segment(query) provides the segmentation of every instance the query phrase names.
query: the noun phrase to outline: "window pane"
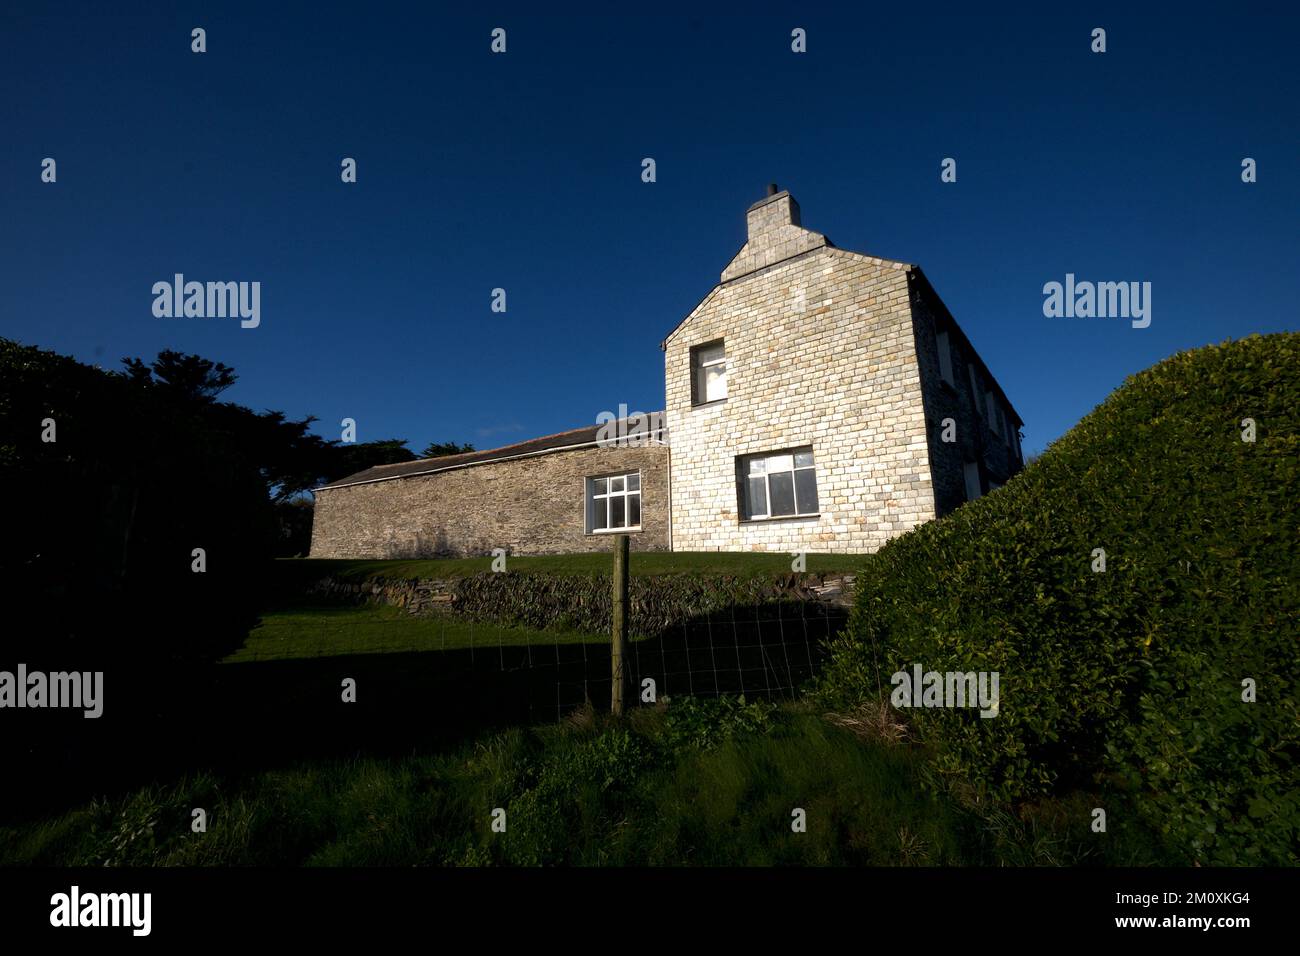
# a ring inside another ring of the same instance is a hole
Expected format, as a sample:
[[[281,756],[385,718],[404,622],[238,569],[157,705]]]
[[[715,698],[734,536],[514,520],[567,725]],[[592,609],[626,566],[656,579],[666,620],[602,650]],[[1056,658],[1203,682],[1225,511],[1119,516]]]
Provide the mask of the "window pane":
[[[937,347],[941,376],[943,381],[954,385],[954,381],[948,332],[940,332],[937,336]]]
[[[772,456],[767,459],[768,473],[780,471],[790,471],[793,467],[793,456],[789,454]]]
[[[814,464],[812,452],[803,452],[794,454],[794,461],[795,467],[809,467]]]
[[[751,517],[758,516],[767,516],[766,482],[762,475],[748,477],[746,482],[747,492],[747,516]]]
[[[610,489],[611,493],[620,493],[624,491],[625,478],[622,476],[610,478]]]
[[[758,458],[749,460],[748,467],[748,475],[761,475],[765,473],[766,469],[766,460],[761,458]]]
[[[608,499],[601,499],[593,501],[592,506],[593,515],[592,522],[592,530],[602,530],[607,528],[607,516],[606,512]]]
[[[635,527],[639,526],[641,521],[640,508],[640,494],[632,494],[627,497],[628,515],[628,527]]]
[[[726,397],[727,393],[726,378],[726,365],[714,365],[704,369],[705,381],[704,395],[705,401],[715,401]]]
[[[973,462],[966,462],[963,467],[966,490],[967,500],[974,500],[981,496],[981,487],[979,469],[978,463]]]
[[[627,491],[638,491],[640,488],[640,475],[639,474],[632,474],[627,476]]]
[[[811,469],[804,469],[795,471],[795,483],[796,499],[799,513],[816,513],[818,508],[815,471]]]
[[[790,515],[795,513],[793,477],[791,472],[783,472],[769,475],[768,479],[770,488],[771,500],[771,516]]]
[[[706,400],[705,395],[704,380],[702,370],[698,369],[692,369],[692,402],[695,404],[701,404]]]
[[[625,503],[626,499],[622,496],[616,496],[608,499],[610,508],[610,528],[621,528],[626,526],[625,517]]]
[[[593,494],[598,495],[602,495],[606,494],[607,480],[603,478],[595,479],[593,483]]]
[[[697,366],[702,366],[723,359],[725,354],[723,342],[713,343],[713,344],[697,348],[695,351]]]

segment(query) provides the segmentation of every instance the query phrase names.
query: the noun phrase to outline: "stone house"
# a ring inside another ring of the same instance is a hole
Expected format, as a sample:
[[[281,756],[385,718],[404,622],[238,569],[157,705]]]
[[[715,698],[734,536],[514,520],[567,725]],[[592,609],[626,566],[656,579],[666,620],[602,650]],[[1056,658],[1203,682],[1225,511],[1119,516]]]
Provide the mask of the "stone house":
[[[391,557],[451,554],[538,554],[606,550],[608,533],[628,531],[637,550],[870,552],[892,537],[999,486],[1022,467],[1021,418],[917,265],[837,249],[825,236],[802,227],[799,206],[789,193],[770,187],[768,196],[747,210],[747,241],[721,274],[720,281],[663,341],[666,401],[664,414],[611,421],[492,450],[372,468],[316,490],[312,557]]]

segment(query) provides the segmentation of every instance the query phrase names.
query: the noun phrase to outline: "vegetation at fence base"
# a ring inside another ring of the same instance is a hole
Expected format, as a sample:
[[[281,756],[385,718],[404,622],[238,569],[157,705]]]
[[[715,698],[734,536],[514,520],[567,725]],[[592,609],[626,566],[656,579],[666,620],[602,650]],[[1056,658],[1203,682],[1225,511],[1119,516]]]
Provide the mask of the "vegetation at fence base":
[[[447,754],[386,760],[322,761],[230,779],[205,772],[97,802],[23,830],[0,827],[0,865],[154,866],[159,865],[975,865],[1142,864],[1166,862],[1132,813],[1118,813],[1105,840],[1088,831],[1088,802],[1042,804],[1022,814],[972,808],[922,785],[928,766],[920,750],[867,742],[804,707],[681,699],[634,711],[618,722],[587,711],[557,725],[492,734]],[[208,832],[191,833],[192,808],[207,810]],[[794,809],[806,811],[806,832],[793,832]],[[496,807],[505,810],[505,833],[491,828]]]
[[[668,705],[663,728],[663,743],[674,751],[687,749],[706,750],[739,734],[765,733],[771,729],[779,712],[779,706],[760,698],[748,702],[744,695],[734,696],[729,695],[710,698],[687,697],[671,700],[663,698]]]
[[[928,671],[998,671],[1001,683],[999,714],[983,720],[973,711],[914,708],[905,713],[944,773],[998,799],[1025,800],[1104,780],[1110,794],[1126,794],[1175,849],[1199,861],[1221,864],[1295,864],[1300,858],[1300,702],[1296,694],[1300,457],[1300,333],[1246,339],[1177,355],[1132,378],[1004,488],[891,542],[863,564],[849,626],[830,646],[831,660],[820,679],[819,695],[833,707],[889,695],[891,674],[920,664]],[[1258,689],[1255,704],[1242,701],[1246,679]],[[1255,422],[1255,442],[1243,441],[1244,419]],[[1106,550],[1105,572],[1093,571],[1098,548]]]

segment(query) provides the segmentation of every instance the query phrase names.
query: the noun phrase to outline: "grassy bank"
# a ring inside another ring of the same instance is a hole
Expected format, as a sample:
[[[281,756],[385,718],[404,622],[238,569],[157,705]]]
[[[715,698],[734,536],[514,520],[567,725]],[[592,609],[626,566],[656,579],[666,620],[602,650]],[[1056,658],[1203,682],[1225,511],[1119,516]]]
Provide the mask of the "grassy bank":
[[[236,778],[202,774],[141,789],[120,800],[95,802],[21,831],[0,829],[0,865],[200,865],[1001,865],[1137,864],[1164,862],[1146,833],[1130,829],[1125,813],[1114,813],[1109,834],[1093,834],[1088,826],[1093,798],[1077,796],[1013,813],[964,805],[949,794],[925,789],[925,755],[905,744],[870,741],[804,708],[686,699],[643,710],[617,725],[585,714],[564,723],[492,735],[445,754],[402,759],[317,762]],[[200,806],[208,813],[207,833],[191,833],[191,811]],[[791,830],[794,810],[806,811],[806,833]],[[492,813],[505,810],[506,832],[492,832]]]
[[[375,603],[353,604],[304,596],[264,612],[242,647],[225,659],[225,663],[297,659],[340,655],[463,650],[507,646],[529,646],[552,647],[557,644],[610,641],[608,635],[585,634],[574,631],[542,631],[524,627],[477,623],[448,616],[415,617],[400,608]]]

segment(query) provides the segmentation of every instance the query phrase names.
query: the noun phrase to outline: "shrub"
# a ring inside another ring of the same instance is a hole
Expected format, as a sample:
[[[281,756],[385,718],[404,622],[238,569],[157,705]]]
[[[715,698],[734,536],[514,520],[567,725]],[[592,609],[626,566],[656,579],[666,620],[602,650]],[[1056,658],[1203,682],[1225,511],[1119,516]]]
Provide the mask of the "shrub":
[[[1244,339],[1180,354],[1134,376],[1004,488],[891,542],[865,563],[849,625],[832,644],[818,692],[835,707],[888,695],[890,674],[919,663],[927,670],[999,671],[1002,703],[997,718],[983,720],[973,711],[916,708],[907,712],[919,735],[934,747],[937,767],[995,798],[1023,799],[1100,779],[1133,794],[1149,821],[1189,858],[1216,863],[1296,863],[1300,827],[1300,714],[1295,689],[1298,546],[1296,494],[1300,457],[1300,333]],[[1246,678],[1257,686],[1257,703],[1242,702]],[[1255,421],[1256,441],[1243,441],[1243,419]],[[1092,571],[1096,548],[1106,551],[1106,571]]]
[[[665,715],[662,742],[671,751],[689,748],[705,750],[739,734],[760,734],[768,732],[774,722],[778,709],[777,705],[760,699],[748,702],[743,694],[738,696],[721,696],[714,698],[685,697],[671,700],[664,698],[664,703],[668,705]]]

